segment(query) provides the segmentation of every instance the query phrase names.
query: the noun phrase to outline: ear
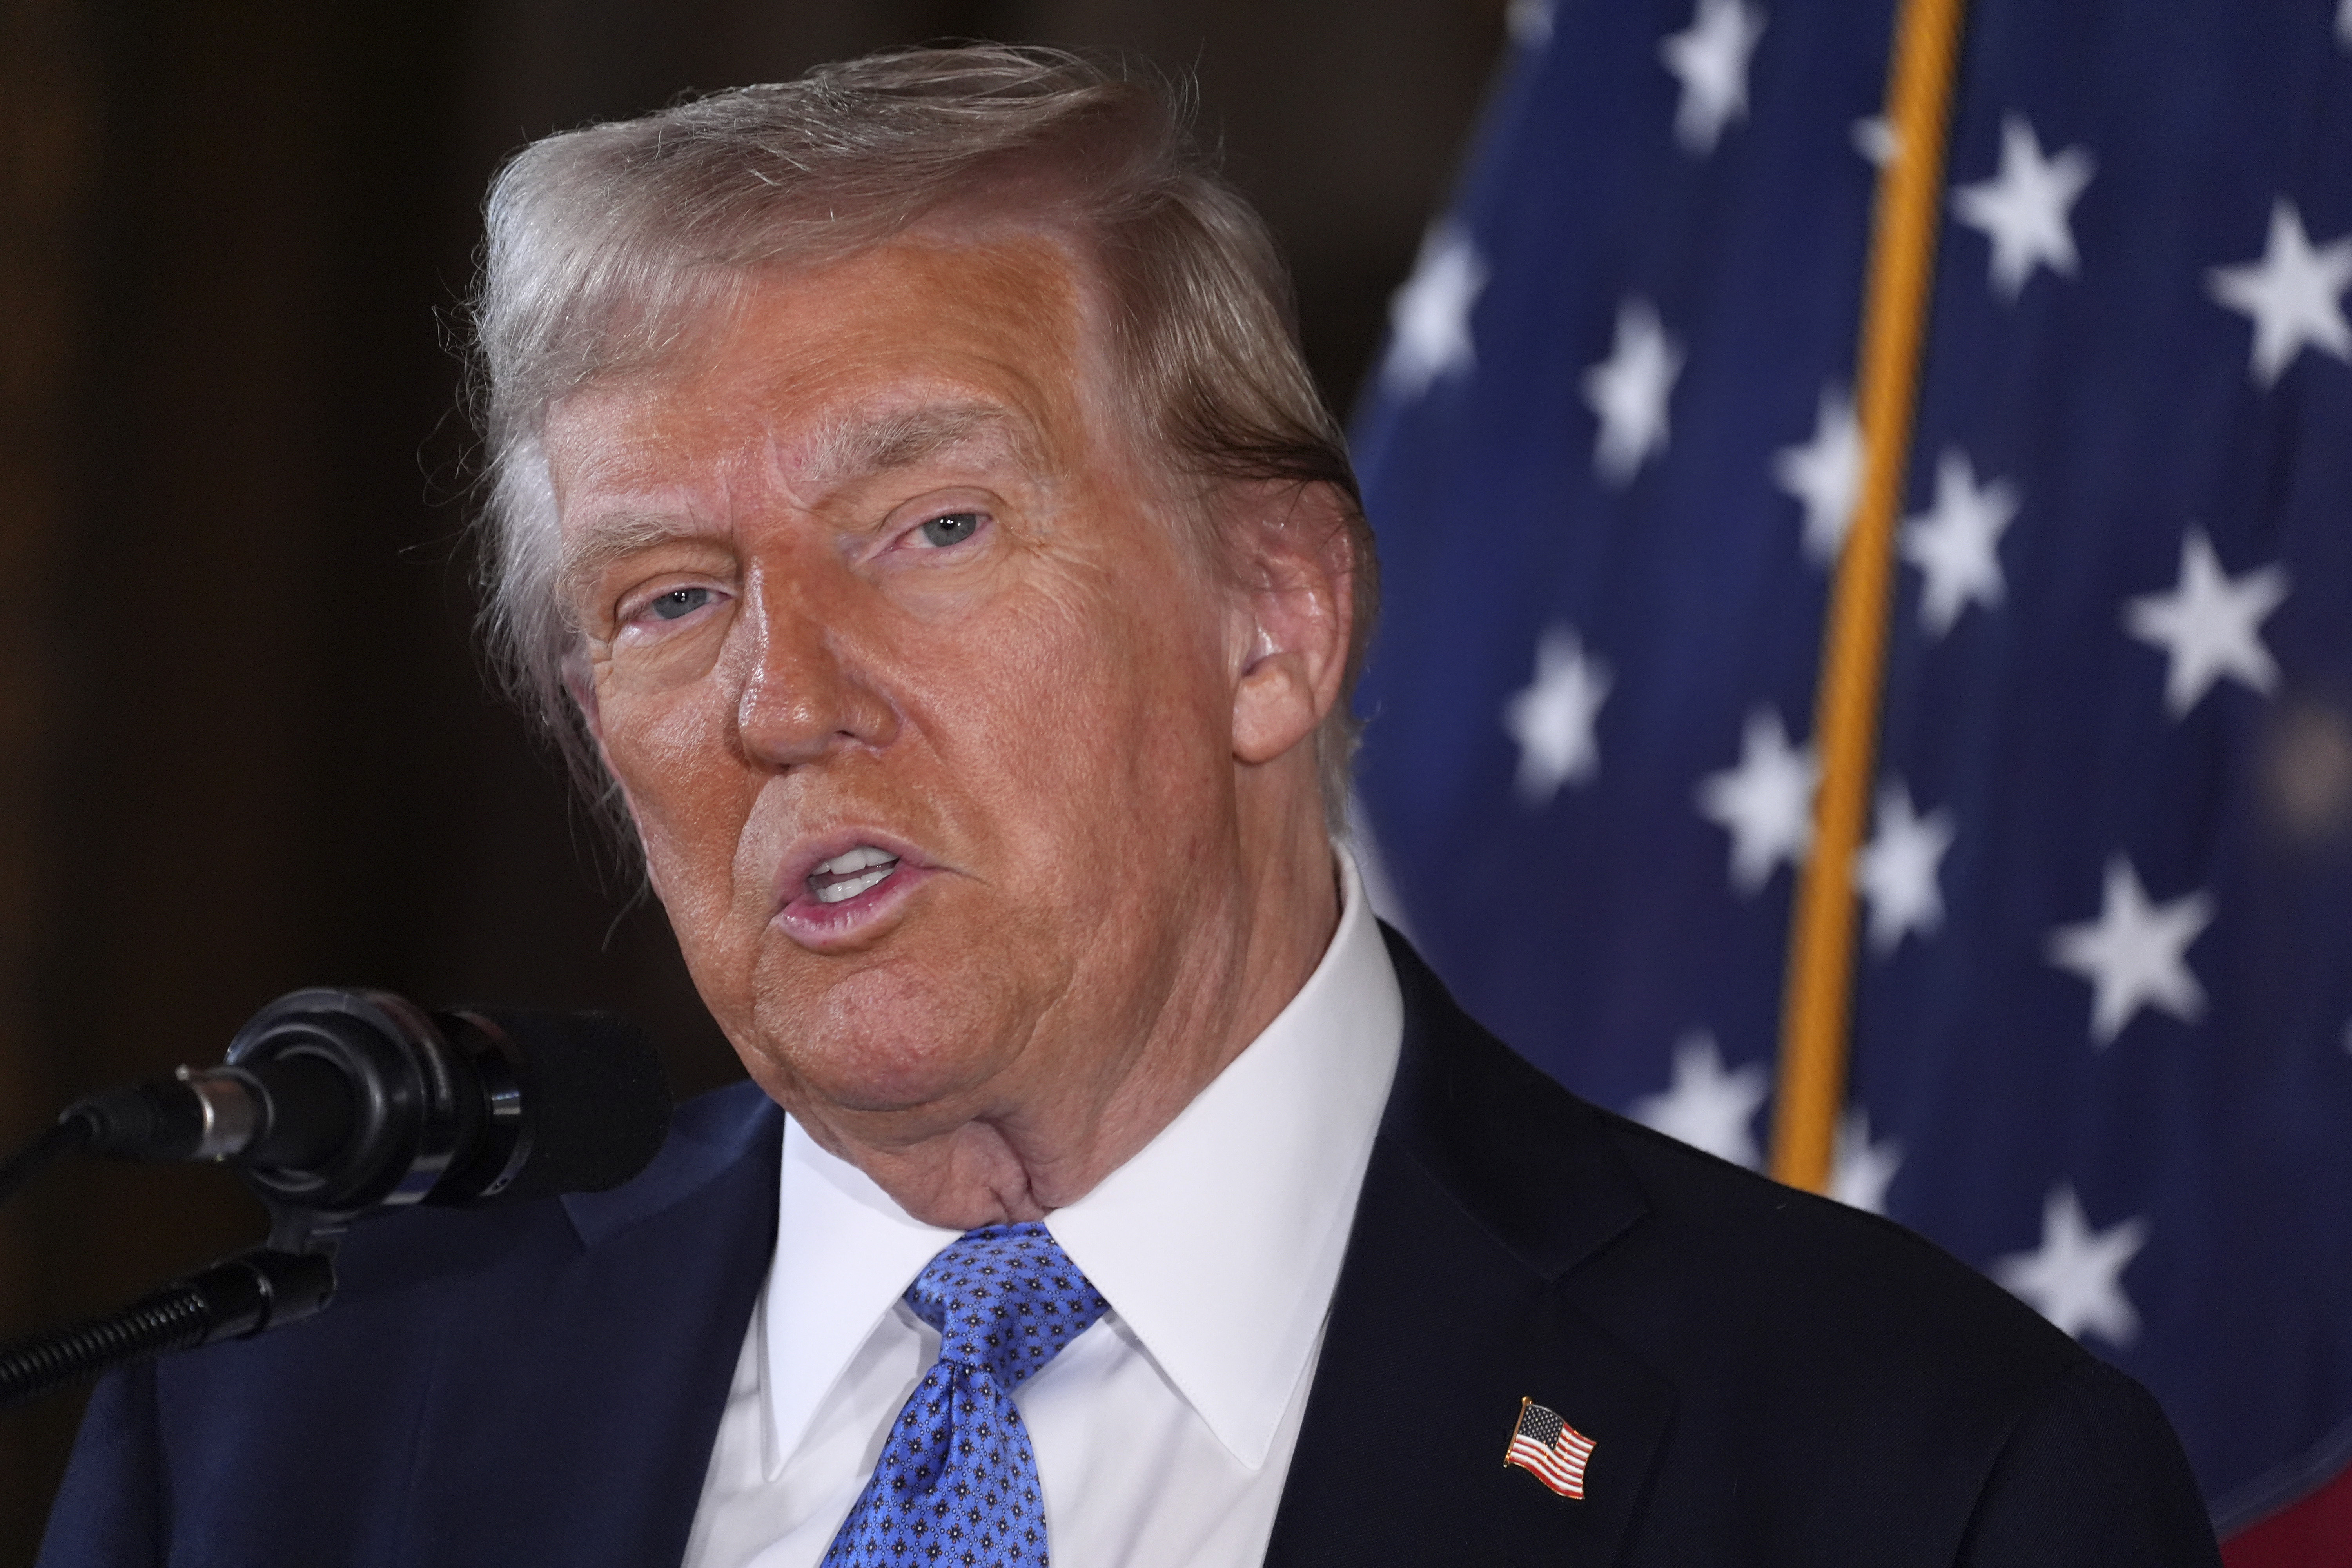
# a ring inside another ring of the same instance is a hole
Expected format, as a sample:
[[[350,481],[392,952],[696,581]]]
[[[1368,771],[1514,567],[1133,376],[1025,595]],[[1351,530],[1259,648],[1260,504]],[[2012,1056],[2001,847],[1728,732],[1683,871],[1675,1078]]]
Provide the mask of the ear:
[[[1236,615],[1233,746],[1235,759],[1247,764],[1272,762],[1311,736],[1339,698],[1353,621],[1354,549],[1345,497],[1329,484],[1238,486],[1228,503],[1242,510],[1229,520],[1233,536],[1244,546],[1241,595]]]

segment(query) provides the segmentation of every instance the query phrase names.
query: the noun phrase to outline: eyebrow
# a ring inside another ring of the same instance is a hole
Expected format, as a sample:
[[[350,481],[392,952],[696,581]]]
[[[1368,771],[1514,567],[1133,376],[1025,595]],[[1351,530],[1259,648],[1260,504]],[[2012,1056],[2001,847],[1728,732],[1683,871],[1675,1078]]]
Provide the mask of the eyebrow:
[[[616,562],[674,540],[703,536],[707,531],[697,528],[687,517],[654,513],[620,511],[598,516],[575,536],[562,541],[558,554],[554,577],[558,602],[567,619],[573,617],[572,607],[604,572]]]
[[[803,482],[822,489],[919,465],[963,446],[997,446],[1034,468],[1039,462],[1034,447],[1018,420],[995,405],[974,402],[928,403],[875,413],[848,412],[820,429],[809,441],[802,463]],[[673,513],[621,510],[597,516],[560,547],[554,577],[561,602],[569,607],[611,565],[638,552],[675,541],[709,535],[689,518]]]
[[[1004,409],[982,402],[925,404],[876,413],[848,413],[816,434],[807,458],[807,478],[823,487],[912,467],[960,447],[987,442],[1000,445],[1018,458],[1034,463],[1035,455],[1017,423]]]

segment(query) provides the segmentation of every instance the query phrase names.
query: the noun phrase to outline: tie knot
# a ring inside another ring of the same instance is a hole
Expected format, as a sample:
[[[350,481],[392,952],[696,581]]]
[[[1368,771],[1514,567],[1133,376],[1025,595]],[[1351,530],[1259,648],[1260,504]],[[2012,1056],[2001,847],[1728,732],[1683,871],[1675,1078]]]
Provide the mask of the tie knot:
[[[1108,1306],[1041,1224],[989,1226],[968,1233],[938,1253],[908,1289],[906,1299],[916,1313],[941,1333],[940,1359],[987,1370],[1007,1392],[1038,1370],[1108,1310]]]

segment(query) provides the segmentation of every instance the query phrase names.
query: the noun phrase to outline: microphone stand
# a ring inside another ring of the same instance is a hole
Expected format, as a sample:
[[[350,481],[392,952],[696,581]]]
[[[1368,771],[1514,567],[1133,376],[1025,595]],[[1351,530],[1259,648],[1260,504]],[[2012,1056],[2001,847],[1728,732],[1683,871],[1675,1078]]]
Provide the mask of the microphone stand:
[[[316,1094],[321,1065],[352,1063],[354,1081],[374,1087],[356,1110],[360,1137],[325,1173],[247,1170],[243,1173],[271,1215],[268,1241],[104,1314],[0,1348],[0,1411],[108,1371],[163,1354],[244,1338],[311,1317],[330,1305],[336,1289],[334,1254],[343,1233],[398,1185],[430,1184],[443,1174],[464,1115],[452,1092],[452,1054],[437,1022],[401,998],[382,993],[311,989],[282,997],[250,1020],[231,1046],[227,1068],[177,1072],[175,1085],[140,1086],[81,1100],[29,1147],[0,1163],[0,1198],[58,1157],[90,1151],[148,1160],[218,1159],[241,1149],[269,1123],[267,1098],[257,1127],[252,1068],[279,1066],[277,1091]],[[404,1092],[444,1116],[418,1139],[431,1158],[402,1160],[400,1129],[384,1115],[384,1102]],[[499,1056],[491,1084],[512,1089],[505,1031],[462,1014]],[[527,1135],[511,1128],[499,1153],[511,1164]],[[284,1077],[284,1055],[310,1068],[307,1083]],[[520,1101],[509,1092],[504,1108],[519,1130]]]
[[[565,1018],[520,1011],[466,1009],[430,1014],[389,992],[311,987],[278,998],[240,1029],[223,1065],[86,1098],[22,1152],[0,1160],[0,1200],[55,1160],[79,1152],[161,1163],[235,1159],[272,1217],[268,1242],[94,1319],[0,1348],[0,1410],[89,1376],[156,1355],[250,1336],[316,1315],[335,1296],[335,1247],[352,1223],[416,1203],[453,1205],[605,1188],[635,1175],[656,1156],[668,1128],[667,1100],[651,1045],[625,1021],[599,1014]]]
[[[273,1229],[267,1244],[231,1258],[104,1314],[19,1342],[0,1351],[0,1409],[9,1408],[79,1381],[162,1354],[253,1335],[315,1315],[330,1303],[335,1291],[334,1252],[350,1217],[273,1205]]]

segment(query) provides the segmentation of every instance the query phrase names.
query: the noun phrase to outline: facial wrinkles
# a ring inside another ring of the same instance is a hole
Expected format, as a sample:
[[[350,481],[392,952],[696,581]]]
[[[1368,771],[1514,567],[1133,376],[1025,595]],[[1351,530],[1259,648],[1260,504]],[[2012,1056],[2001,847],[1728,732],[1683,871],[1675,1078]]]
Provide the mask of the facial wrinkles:
[[[778,293],[761,348],[719,353],[701,380],[668,383],[636,406],[635,485],[685,474],[690,501],[644,509],[723,529],[737,573],[730,623],[697,680],[608,713],[611,755],[636,808],[698,984],[760,1079],[827,1142],[907,1152],[975,1121],[1022,1151],[1010,1179],[982,1144],[950,1139],[911,1187],[1024,1179],[1066,1201],[1101,1173],[1088,1164],[1106,1120],[1152,1131],[1221,1061],[1249,936],[1246,884],[1233,828],[1229,616],[1181,524],[1170,481],[1145,468],[1112,384],[1090,289],[992,257],[921,255],[878,263],[845,293],[810,279],[807,310]],[[814,952],[772,924],[776,870],[809,835],[863,827],[893,834],[948,865],[872,946]],[[1001,525],[993,550],[939,567],[881,553],[913,519],[893,511],[933,479],[988,498]],[[774,717],[803,752],[761,754],[749,731]]]
[[[735,739],[723,697],[744,626],[740,611],[740,462],[719,462],[674,480],[662,441],[605,435],[602,450],[625,452],[635,461],[627,470],[611,456],[586,469],[591,477],[651,480],[606,503],[565,542],[573,582],[611,573],[674,542],[707,541],[722,547],[737,602],[725,605],[726,630],[706,647],[687,637],[670,660],[701,659],[701,668],[664,668],[660,679],[634,679],[617,665],[609,637],[592,642],[592,663],[608,762],[630,805],[652,874],[683,942],[694,931],[722,927],[734,899],[733,879],[695,852],[695,846],[729,840],[746,802],[729,798],[749,783],[737,769],[713,769],[713,760],[735,754]],[[600,630],[613,610],[612,589],[572,600]],[[604,426],[654,424],[625,396],[596,423]],[[661,781],[704,780],[695,788],[656,787]],[[730,772],[739,780],[736,791],[722,786]]]
[[[1030,887],[1024,902],[1076,915],[1070,962],[971,1013],[1005,1012],[1027,1021],[954,1083],[929,1084],[937,1096],[919,1116],[904,1104],[869,1103],[894,1114],[867,1138],[897,1144],[918,1142],[963,1121],[1050,1117],[1046,1087],[1065,1100],[1094,1094],[1091,1079],[1118,1077],[1140,1042],[1172,980],[1170,974],[1148,972],[1115,1016],[1102,1013],[1103,998],[1072,991],[1071,973],[1145,936],[1120,918],[1122,863],[1150,823],[1121,818],[1097,821],[1085,840],[1064,840],[1045,871],[1055,874],[1051,891]],[[1087,559],[1072,534],[1052,548],[1061,571],[1023,576],[1019,591],[987,606],[981,618],[1028,634],[1003,646],[1027,656],[991,662],[990,679],[1014,710],[1031,714],[1046,733],[1068,733],[1054,710],[1095,700],[1086,673],[1169,664],[1168,650],[1139,642],[1118,615],[1115,562]],[[1002,777],[1002,759],[960,751],[959,738],[988,751],[987,739],[940,721],[934,700],[953,700],[956,688],[885,669],[878,679],[904,702],[915,745],[936,744],[944,773],[980,781]],[[1081,1030],[1104,1045],[1083,1058],[1089,1070],[1067,1072],[1051,1087],[1024,1082],[1018,1067],[1040,1030],[1050,1035]],[[969,819],[944,823],[950,842],[972,845],[978,865],[1021,864],[1020,846],[995,843],[987,829],[1003,798],[983,795]],[[872,970],[832,985],[829,1001],[874,1015],[890,1015],[887,996],[899,983],[878,960]],[[1003,793],[1015,795],[1068,789],[1072,757],[1013,750],[1013,759],[1034,763],[1034,774],[1013,774]],[[1131,797],[1117,771],[1124,757],[1114,752],[1089,756],[1094,779],[1076,793],[1094,803]],[[818,790],[830,801],[839,784],[866,775],[856,757],[842,756]],[[924,1009],[942,1023],[973,998],[956,998]],[[990,627],[960,626],[963,641],[988,640]],[[792,786],[781,780],[768,791],[772,798],[789,795]],[[1121,634],[1107,642],[1097,634],[1107,626]],[[1111,728],[1131,729],[1137,715]]]
[[[665,404],[658,386],[591,390],[562,405],[550,416],[551,474],[561,519],[556,575],[560,602],[571,625],[590,637],[592,658],[602,658],[621,628],[612,617],[635,563],[654,561],[669,546],[700,542],[732,552],[742,480],[740,462],[698,464],[679,460],[679,443],[661,416]]]
[[[968,452],[977,460],[1001,452],[1000,464],[1042,472],[1047,466],[1030,434],[1006,408],[946,390],[932,398],[877,400],[868,407],[838,413],[798,438],[788,440],[770,427],[769,468],[798,489],[820,492]]]
[[[1234,998],[1245,937],[1225,942],[1171,941],[1170,932],[1243,932],[1248,923],[1231,899],[1214,896],[1217,877],[1185,879],[1141,899],[1120,895],[1118,873],[1134,868],[1136,845],[1158,839],[1164,846],[1197,816],[1152,809],[1169,788],[1171,760],[1147,751],[1097,752],[1086,793],[1096,799],[1143,807],[1107,824],[1093,891],[1105,916],[1120,908],[1145,910],[1145,920],[1101,918],[1087,922],[1075,968],[1133,975],[1138,984],[1108,997],[1061,993],[1055,1012],[1093,1011],[1092,1017],[1043,1020],[1083,1029],[1100,1039],[1128,1041],[1129,1050],[1096,1052],[1097,1079],[1134,1091],[1142,1087],[1125,1076],[1129,1060],[1155,1040],[1164,1048],[1189,1037],[1205,1045]],[[1073,424],[1087,433],[1091,489],[1075,500],[1076,510],[1120,506],[1140,525],[1150,568],[1128,558],[1088,560],[1074,552],[1070,572],[1046,580],[1045,598],[1076,626],[1105,621],[1129,635],[1101,654],[1101,666],[1213,672],[1223,662],[1213,645],[1223,641],[1223,617],[1202,614],[1173,618],[1197,637],[1156,641],[1141,633],[1168,626],[1118,613],[1134,595],[1177,593],[1203,601],[1215,591],[1189,535],[1176,523],[1167,479],[1137,459],[1123,398],[1099,395],[1115,373],[1103,331],[1079,331],[1080,380],[1098,394],[1075,401]],[[1219,865],[1234,847],[1213,834],[1171,846],[1172,858],[1197,867]],[[1224,692],[1183,688],[1175,694],[1206,727],[1222,728]],[[1045,700],[1066,683],[1067,659],[1037,672]],[[1229,771],[1214,765],[1199,785],[1215,794],[1230,791]],[[1098,320],[1101,303],[1091,285],[1079,289],[1081,310]],[[1129,728],[1165,732],[1146,715]]]
[[[559,554],[556,574],[559,599],[571,627],[605,640],[614,628],[605,624],[605,606],[597,604],[604,577],[617,565],[669,543],[695,537],[697,531],[685,520],[689,510],[672,498],[646,497],[602,513],[566,539]]]
[[[1106,807],[1089,816],[1084,864],[1072,866],[1061,896],[1080,911],[1077,969],[1135,977],[1127,988],[1104,994],[1066,994],[1072,1010],[1095,1016],[1070,1017],[1067,1026],[1140,1049],[1152,1036],[1183,1032],[1184,1019],[1168,1016],[1171,997],[1184,994],[1174,956],[1189,947],[1171,933],[1218,930],[1213,911],[1193,902],[1202,884],[1193,878],[1142,888],[1156,865],[1214,866],[1228,851],[1214,837],[1193,837],[1199,825],[1191,814],[1166,806],[1175,791],[1218,788],[1217,777],[1186,777],[1192,761],[1179,747],[1150,744],[1092,750],[1076,770],[1076,793]],[[1108,717],[1113,731],[1150,737],[1158,730],[1192,731],[1200,715],[1181,710],[1206,705],[1202,693],[1188,686],[1168,690],[1161,709],[1127,707],[1138,695],[1114,679],[1120,668],[1197,668],[1200,650],[1139,634],[1135,622],[1112,618],[1126,635],[1089,651],[1100,690],[1039,670],[1040,700]],[[1063,606],[1075,625],[1105,624],[1080,603]],[[1023,787],[1042,789],[1055,784],[1056,769],[1044,766]],[[1118,605],[1118,584],[1106,582],[1085,592]],[[1122,1053],[1107,1049],[1097,1058],[1108,1069]],[[1059,782],[1071,786],[1066,763]]]

